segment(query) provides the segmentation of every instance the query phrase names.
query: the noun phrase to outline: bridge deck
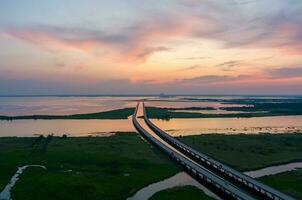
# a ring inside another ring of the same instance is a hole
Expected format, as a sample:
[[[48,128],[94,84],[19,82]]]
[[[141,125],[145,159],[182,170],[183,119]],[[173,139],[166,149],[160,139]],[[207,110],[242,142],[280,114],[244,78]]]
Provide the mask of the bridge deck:
[[[137,113],[140,107],[138,104],[135,112],[132,119],[133,123],[135,127],[139,132],[141,134],[149,141],[158,147],[166,153],[186,169],[196,179],[212,187],[209,189],[214,189],[215,191],[219,191],[219,195],[223,196],[223,198],[230,199],[244,199],[249,200],[256,199],[251,195],[246,193],[233,184],[211,172],[184,154],[162,139],[155,133],[151,130],[147,128],[148,126],[143,120],[137,119]]]
[[[295,199],[281,192],[254,179],[226,165],[220,162],[206,154],[199,152],[179,141],[162,130],[149,120],[145,111],[145,107],[143,102],[144,118],[146,123],[149,127],[153,131],[166,142],[178,150],[182,152],[187,156],[195,161],[213,172],[219,172],[225,175],[230,179],[232,179],[237,182],[246,186],[256,193],[258,193],[263,196],[267,199],[293,200]]]

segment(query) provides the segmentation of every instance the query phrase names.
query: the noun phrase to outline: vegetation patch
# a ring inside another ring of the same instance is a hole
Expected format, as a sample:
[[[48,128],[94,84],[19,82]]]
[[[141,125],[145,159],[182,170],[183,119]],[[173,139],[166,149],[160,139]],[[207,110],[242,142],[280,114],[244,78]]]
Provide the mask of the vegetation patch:
[[[185,107],[181,108],[167,108],[165,109],[172,110],[194,110],[198,111],[207,110],[216,110],[216,108],[212,107]]]
[[[299,170],[296,170],[279,174],[270,176],[267,176],[260,178],[260,182],[261,181],[271,186],[284,192],[289,194],[298,199],[302,199],[302,169],[297,169]]]
[[[28,119],[39,120],[43,120],[62,119],[126,119],[131,115],[134,113],[134,108],[122,108],[124,109],[120,109],[102,112],[94,113],[83,114],[65,115],[38,115],[18,116],[0,116],[0,120],[10,120],[8,121],[15,120],[23,120]]]
[[[199,151],[207,154],[241,171],[245,171],[267,167],[272,165],[276,165],[298,161],[302,161],[302,134],[282,134],[274,135],[270,134],[260,135],[216,135],[205,135],[181,137],[177,138]],[[302,169],[270,176],[261,177],[259,180],[273,187],[298,199],[302,199]]]
[[[286,113],[284,112],[267,112],[249,111],[249,113],[244,113],[214,114],[206,114],[194,112],[175,112],[170,108],[150,107],[146,107],[146,111],[149,118],[154,119],[171,120],[169,119],[176,118],[240,118],[261,117],[277,116],[292,115],[297,115],[300,113],[295,111]]]
[[[274,134],[252,135],[223,135],[213,134],[211,135],[203,135],[180,137],[178,139],[197,150],[207,154],[239,170],[244,171],[262,168],[272,165],[275,165],[297,161],[302,161],[302,134]]]
[[[27,168],[11,191],[14,200],[23,199],[125,199],[143,187],[173,175],[182,169],[159,150],[148,143],[140,139],[138,134],[130,133],[119,133],[110,137],[53,137],[55,136],[29,138],[7,137],[0,138],[0,191],[6,185],[19,166],[34,164],[47,166],[47,170],[36,168]],[[204,135],[180,137],[178,139],[198,150],[207,154],[242,171],[256,169],[274,165],[302,160],[302,134],[260,135],[218,135]],[[302,191],[298,183],[301,179],[301,171],[294,171],[284,174],[261,178],[260,180],[283,191],[298,197]],[[183,187],[160,192],[151,198],[168,199],[184,199],[182,195],[195,194],[192,188]],[[198,190],[196,197],[204,194]]]
[[[189,199],[192,200],[212,200],[214,199],[210,197],[205,194],[204,192],[197,188],[193,186],[184,186],[182,187],[176,187],[169,189],[161,191],[157,193],[150,198],[150,200],[172,200],[170,199],[177,200]]]
[[[260,111],[268,113],[266,114],[277,115],[301,115],[302,113],[302,102],[285,103],[279,102],[277,103],[252,103],[253,106],[233,107],[224,107],[220,108],[229,111],[234,111],[253,112],[258,112]]]
[[[209,107],[198,107],[176,108],[147,107],[148,117],[158,119],[168,120],[172,118],[232,118],[236,117],[241,118],[256,117],[282,116],[295,115],[302,115],[302,98],[295,97],[297,98],[256,98],[234,99],[211,99],[189,98],[183,98],[182,100],[194,102],[217,102],[222,104],[234,104],[234,106],[228,106],[226,107],[222,106],[218,109],[229,111],[235,111],[246,112],[244,113],[225,113],[215,114],[192,112],[185,112],[185,110],[215,110],[215,108]],[[183,110],[183,112],[173,112],[177,110]]]
[[[12,197],[14,200],[23,199],[117,199],[125,199],[133,194],[138,190],[145,186],[171,176],[180,171],[179,167],[157,149],[140,139],[138,134],[131,133],[122,133],[109,137],[80,137],[76,138],[44,137],[37,140],[37,138],[0,138],[0,189],[1,191],[16,171],[18,166],[30,164],[37,164],[46,166],[47,170],[36,168],[30,168],[26,169],[12,190]]]

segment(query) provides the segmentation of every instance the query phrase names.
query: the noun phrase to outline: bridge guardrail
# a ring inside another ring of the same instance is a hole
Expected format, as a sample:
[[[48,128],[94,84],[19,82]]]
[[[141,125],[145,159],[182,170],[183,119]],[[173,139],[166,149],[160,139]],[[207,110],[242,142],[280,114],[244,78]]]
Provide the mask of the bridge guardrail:
[[[138,122],[136,118],[138,108],[139,104],[138,104],[135,111],[134,115],[132,117],[132,121],[135,127],[138,131],[141,134],[150,142],[158,147],[181,165],[198,180],[203,182],[209,185],[214,188],[214,189],[219,191],[227,197],[227,199],[231,199],[229,198],[240,200],[251,200],[255,199],[247,194],[246,194],[230,183],[222,179],[218,176],[217,176],[206,169],[200,167],[176,152],[171,149],[159,141],[147,132]]]
[[[269,199],[280,200],[293,200],[295,199],[283,193],[252,178],[220,162],[206,154],[197,151],[176,139],[167,133],[156,126],[148,117],[145,108],[144,104],[143,102],[144,115],[144,119],[149,128],[159,135],[165,141],[175,148],[179,150],[189,157],[200,162],[202,164],[206,166],[211,167],[217,171],[219,171],[235,181],[239,182],[252,189],[256,192],[261,194],[261,195],[265,196]]]

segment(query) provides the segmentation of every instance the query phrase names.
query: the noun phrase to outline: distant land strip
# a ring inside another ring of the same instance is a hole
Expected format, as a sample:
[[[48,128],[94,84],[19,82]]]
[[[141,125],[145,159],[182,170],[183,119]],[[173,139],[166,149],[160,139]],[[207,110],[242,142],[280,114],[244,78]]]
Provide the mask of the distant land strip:
[[[212,114],[196,112],[186,112],[185,113],[185,109],[178,109],[180,110],[184,110],[183,112],[174,112],[175,109],[166,108],[152,107],[146,107],[146,111],[148,114],[148,118],[159,119],[168,120],[174,118],[242,118],[261,117],[282,116],[298,115],[302,115],[302,110],[300,109],[276,109],[258,110],[254,110],[251,108],[247,108],[249,109],[242,108],[242,110],[238,109],[238,111],[242,111],[245,113],[240,113]],[[232,110],[230,106],[230,109],[224,109],[227,110]],[[223,109],[225,108],[221,108],[219,109]],[[195,110],[197,110],[196,107]]]
[[[122,108],[124,109],[120,109],[108,111],[93,113],[82,114],[64,115],[36,115],[16,116],[0,116],[0,120],[28,120],[26,119],[43,120],[62,119],[126,119],[131,115],[133,114],[134,110],[134,108]]]
[[[302,100],[296,101],[289,103],[271,103],[245,102],[244,106],[224,107],[220,107],[219,110],[232,111],[236,111],[239,113],[202,113],[205,111],[218,110],[213,107],[184,107],[178,108],[146,107],[147,112],[149,117],[153,119],[158,119],[167,120],[175,118],[241,118],[262,117],[283,116],[298,115],[302,115]],[[134,113],[134,108],[123,108],[114,110],[101,112],[81,114],[63,115],[36,115],[14,116],[0,116],[0,120],[25,120],[29,119],[40,120],[65,119],[126,119]],[[239,100],[231,103],[243,104],[243,102]]]

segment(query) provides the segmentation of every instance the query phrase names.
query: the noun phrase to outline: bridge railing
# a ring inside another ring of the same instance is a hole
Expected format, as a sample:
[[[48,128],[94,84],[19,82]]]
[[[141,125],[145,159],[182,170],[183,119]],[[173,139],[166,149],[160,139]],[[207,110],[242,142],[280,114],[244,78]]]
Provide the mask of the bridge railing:
[[[144,119],[149,128],[159,135],[165,141],[175,148],[179,150],[189,157],[199,162],[208,168],[212,168],[212,170],[218,171],[225,175],[229,178],[234,180],[242,184],[258,193],[265,196],[269,199],[280,200],[294,200],[294,198],[264,184],[226,165],[220,162],[206,154],[197,151],[176,139],[158,127],[148,118],[145,107],[143,102]]]
[[[181,165],[198,180],[211,186],[214,190],[218,191],[224,195],[227,199],[248,200],[254,200],[254,198],[248,195],[241,191],[235,186],[212,173],[206,169],[200,167],[194,163],[171,149],[155,138],[146,131],[138,122],[136,118],[138,108],[139,104],[136,107],[135,113],[132,117],[132,121],[134,125],[138,132],[144,136],[147,140],[153,144],[158,147],[176,161]]]

